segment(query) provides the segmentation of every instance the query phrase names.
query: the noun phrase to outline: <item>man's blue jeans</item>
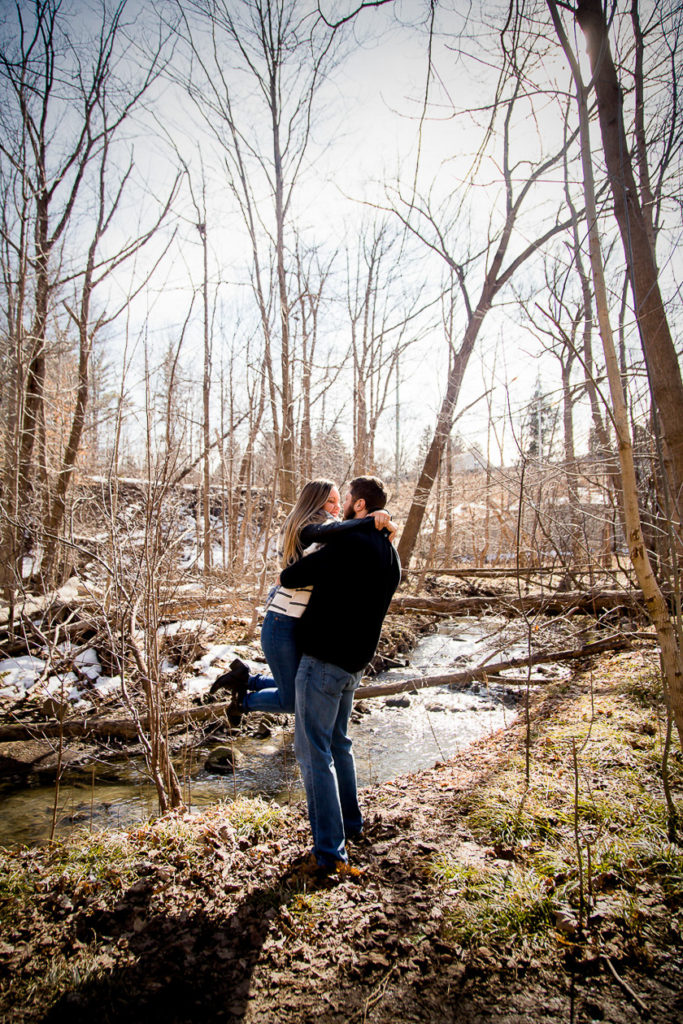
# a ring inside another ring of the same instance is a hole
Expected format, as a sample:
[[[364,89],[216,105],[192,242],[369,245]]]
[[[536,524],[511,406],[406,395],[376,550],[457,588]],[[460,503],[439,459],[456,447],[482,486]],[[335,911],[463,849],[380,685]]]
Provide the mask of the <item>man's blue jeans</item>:
[[[347,861],[344,837],[361,832],[363,821],[358,801],[355,766],[351,741],[347,734],[354,693],[360,682],[362,671],[350,673],[336,665],[303,654],[296,677],[295,750],[304,782],[315,855],[319,865],[330,866],[337,861]]]
[[[274,713],[293,713],[295,709],[295,679],[301,654],[295,638],[295,629],[298,619],[278,613],[267,611],[264,619],[261,631],[261,645],[273,675],[249,675],[248,691],[244,702],[247,711],[262,711]]]

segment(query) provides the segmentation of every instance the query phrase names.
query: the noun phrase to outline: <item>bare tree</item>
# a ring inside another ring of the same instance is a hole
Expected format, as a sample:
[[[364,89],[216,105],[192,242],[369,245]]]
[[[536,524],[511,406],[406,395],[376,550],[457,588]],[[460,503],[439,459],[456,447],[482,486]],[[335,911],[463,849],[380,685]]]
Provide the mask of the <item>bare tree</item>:
[[[397,377],[399,361],[408,348],[418,339],[418,329],[415,322],[419,312],[418,302],[412,297],[402,272],[400,255],[401,238],[388,221],[378,218],[360,227],[357,252],[346,251],[346,303],[350,336],[350,353],[353,375],[353,474],[375,472],[375,439],[380,419],[387,409]]]
[[[206,574],[210,571],[212,560],[210,509],[210,491],[211,473],[210,468],[211,444],[211,407],[212,343],[212,320],[209,290],[209,269],[208,218],[206,192],[206,174],[202,163],[201,172],[201,198],[195,195],[190,171],[185,163],[185,172],[196,217],[196,227],[201,241],[202,253],[202,296],[203,340],[202,413],[202,447],[203,451],[202,466],[202,547],[204,570]]]
[[[683,661],[681,657],[680,640],[670,615],[667,603],[652,569],[643,535],[638,500],[638,492],[626,402],[612,333],[602,260],[594,189],[587,100],[588,88],[584,85],[579,65],[570,45],[554,0],[547,0],[553,22],[569,63],[576,88],[579,119],[584,191],[589,234],[589,248],[598,320],[605,358],[611,398],[611,413],[617,438],[621,472],[623,508],[630,559],[643,592],[645,604],[658,636],[669,704],[679,736],[679,741],[683,747]]]
[[[30,9],[18,5],[14,39],[4,38],[0,47],[0,86],[2,90],[0,152],[3,178],[13,185],[5,194],[2,224],[3,274],[8,313],[5,329],[14,360],[3,479],[3,497],[6,513],[2,542],[3,586],[10,595],[20,552],[18,511],[29,508],[36,483],[42,490],[42,532],[49,542],[45,547],[44,576],[50,578],[59,552],[56,544],[81,443],[89,394],[90,364],[93,340],[102,327],[119,315],[122,307],[96,310],[93,299],[98,286],[152,238],[166,214],[172,197],[151,217],[149,225],[106,252],[103,244],[118,216],[133,168],[132,157],[123,172],[113,172],[112,150],[115,139],[159,73],[162,56],[161,46],[135,83],[122,89],[118,66],[126,47],[124,22],[125,0],[104,13],[89,42],[79,44],[71,30],[77,10],[55,0],[35,0]],[[52,481],[44,444],[46,367],[51,335],[59,329],[60,299],[76,331],[78,343],[78,371],[71,427]]]
[[[186,85],[222,155],[227,184],[240,210],[251,246],[252,282],[261,318],[264,340],[264,367],[268,381],[275,451],[280,452],[280,493],[286,505],[294,502],[297,480],[294,412],[296,389],[292,320],[296,282],[287,254],[294,209],[294,197],[310,142],[315,102],[321,83],[334,58],[334,36],[320,19],[311,19],[309,7],[298,0],[250,0],[238,6],[226,0],[213,0],[209,3],[186,0],[181,6],[184,33],[190,44],[195,69],[193,77]],[[277,314],[274,318],[266,276],[269,265],[274,269]],[[262,192],[269,197],[270,211],[260,197]]]
[[[534,199],[535,187],[562,161],[569,142],[565,140],[554,153],[532,162],[526,153],[521,163],[512,155],[515,132],[514,119],[525,99],[526,80],[531,70],[531,51],[528,47],[519,61],[520,48],[513,62],[505,57],[508,53],[507,26],[499,36],[505,64],[498,81],[478,163],[491,140],[500,141],[499,161],[504,187],[499,213],[501,224],[497,231],[492,228],[477,252],[456,256],[452,241],[468,234],[464,229],[458,232],[452,213],[433,211],[428,197],[419,198],[414,194],[402,200],[395,210],[406,228],[443,259],[458,281],[466,324],[461,343],[449,373],[432,440],[424,459],[399,547],[402,563],[407,565],[415,547],[429,497],[453,423],[453,418],[466,368],[485,319],[497,296],[519,270],[539,252],[550,239],[572,225],[573,213],[563,219],[559,215],[535,232],[527,226],[521,246],[514,255],[510,252],[521,215]],[[479,267],[483,276],[478,298],[472,297],[470,279]],[[500,120],[500,132],[493,133]]]
[[[561,379],[563,467],[569,505],[569,545],[572,561],[580,562],[582,535],[580,517],[578,480],[579,476],[574,434],[574,406],[582,388],[582,381],[577,384],[572,379],[577,364],[578,334],[584,323],[584,312],[582,299],[575,301],[567,287],[567,277],[571,275],[571,268],[562,267],[556,254],[551,254],[545,264],[545,275],[547,300],[535,302],[533,308],[522,300],[522,306],[528,322],[541,346],[555,357],[559,365]]]
[[[298,287],[292,313],[295,341],[300,363],[300,383],[298,427],[298,485],[310,479],[313,474],[313,416],[316,405],[337,380],[341,367],[341,359],[336,365],[332,353],[320,353],[320,322],[323,303],[328,287],[336,252],[322,260],[319,249],[306,249],[298,237],[295,252],[295,274]]]
[[[585,34],[592,72],[607,172],[614,202],[614,211],[621,236],[632,289],[636,318],[651,385],[652,395],[659,414],[665,446],[665,462],[680,522],[683,513],[683,379],[660,288],[655,252],[654,207],[648,163],[648,150],[644,126],[643,59],[644,37],[640,26],[638,1],[632,0],[631,11],[636,41],[636,111],[635,124],[636,158],[640,173],[640,187],[636,183],[624,121],[623,92],[612,56],[605,13],[601,0],[578,0],[574,9],[576,20]],[[667,145],[670,149],[680,131],[678,123],[677,94],[675,90]],[[669,32],[668,39],[675,39],[675,32]]]

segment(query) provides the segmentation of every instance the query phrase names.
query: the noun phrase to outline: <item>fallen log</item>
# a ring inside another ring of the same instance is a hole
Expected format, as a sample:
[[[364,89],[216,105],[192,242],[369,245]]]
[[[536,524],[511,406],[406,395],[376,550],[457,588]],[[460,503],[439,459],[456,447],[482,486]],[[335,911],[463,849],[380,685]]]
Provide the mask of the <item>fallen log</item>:
[[[22,620],[17,626],[12,636],[0,627],[0,658],[11,657],[29,652],[32,648],[32,640],[34,643],[33,650],[44,648],[47,641],[54,644],[68,640],[73,643],[92,637],[97,634],[97,624],[91,621],[80,620],[62,623],[39,630],[30,620],[26,621]]]
[[[49,612],[53,614],[64,609],[71,610],[93,602],[93,597],[79,580],[71,577],[64,585],[57,589],[44,594],[34,595],[23,595],[16,602],[12,613],[8,604],[0,603],[0,626],[6,626],[11,619],[18,620],[22,618],[29,619],[41,614]]]
[[[536,576],[566,576],[570,571],[572,576],[587,575],[591,572],[593,576],[602,575],[608,576],[612,575],[609,570],[587,564],[585,565],[572,565],[571,571],[560,565],[554,566],[490,567],[455,568],[431,567],[417,569],[403,568],[402,573],[421,576],[426,575],[439,575],[466,578],[472,577],[481,578],[524,578]]]
[[[618,650],[631,648],[631,637],[627,634],[620,634],[573,649],[558,651],[542,651],[525,658],[513,658],[498,662],[485,663],[468,670],[435,676],[422,676],[387,684],[380,684],[361,686],[355,691],[355,699],[384,696],[436,686],[447,685],[453,688],[463,688],[473,681],[485,679],[512,668],[530,667],[538,664],[551,662],[577,660],[610,650]]]
[[[133,739],[137,737],[136,727],[132,719],[93,717],[66,720],[62,723],[54,722],[38,723],[29,725],[22,723],[0,725],[0,743],[22,739],[46,738],[59,736],[60,732],[65,738],[89,735]],[[170,730],[191,721],[201,721],[221,716],[226,712],[231,702],[222,702],[169,713],[165,720]],[[149,729],[149,716],[141,716],[142,729]]]
[[[634,608],[643,601],[642,590],[603,590],[599,591],[571,591],[510,597],[499,595],[448,598],[422,597],[409,595],[394,597],[388,611],[430,613],[455,615],[463,613],[480,612],[496,606],[503,612],[542,612],[548,614],[559,614],[572,609],[590,613],[620,607]]]
[[[556,651],[543,650],[527,658],[514,658],[498,662],[485,663],[468,670],[428,677],[420,676],[392,683],[360,686],[355,693],[355,699],[384,696],[431,687],[445,685],[461,688],[476,680],[495,676],[507,669],[527,667],[543,663],[575,660],[612,650],[629,649],[634,638],[656,640],[656,634],[638,633],[620,633],[573,649]],[[65,738],[89,735],[135,739],[137,732],[132,719],[94,717],[65,721],[61,724],[54,722],[28,725],[21,723],[0,725],[0,742],[55,737],[61,733]],[[168,713],[166,720],[170,729],[192,722],[222,718],[231,702],[221,702]],[[148,728],[148,719],[146,715],[140,719],[144,729]],[[519,685],[519,680],[504,679],[505,684]]]

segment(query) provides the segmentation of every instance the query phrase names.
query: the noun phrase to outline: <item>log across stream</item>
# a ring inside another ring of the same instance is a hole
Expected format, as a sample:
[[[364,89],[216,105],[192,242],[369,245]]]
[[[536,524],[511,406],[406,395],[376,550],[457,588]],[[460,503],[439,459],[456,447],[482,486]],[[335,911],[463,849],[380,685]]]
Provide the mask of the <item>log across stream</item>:
[[[511,636],[509,620],[492,616],[480,620],[469,618],[443,621],[438,632],[420,640],[407,667],[384,672],[364,692],[373,695],[381,684],[384,694],[359,700],[353,713],[352,731],[360,786],[372,784],[427,767],[451,757],[480,738],[511,722],[522,698],[519,686],[490,681],[486,677],[473,680],[464,677],[470,668],[486,661],[491,665],[516,658],[526,655],[526,641],[522,635]],[[243,736],[234,740],[237,762],[235,773],[206,767],[212,751],[208,742],[184,755],[178,774],[185,778],[186,800],[194,808],[244,794],[262,794],[281,801],[300,800],[302,793],[293,751],[292,718],[286,728],[263,729],[262,737]],[[143,765],[134,759],[117,763],[114,780],[109,769],[90,768],[76,780],[63,780],[60,790],[58,834],[64,836],[75,827],[125,827],[156,813],[156,792],[144,779]],[[48,837],[54,801],[53,785],[17,789],[0,799],[0,843],[39,841]],[[547,662],[531,669],[531,684],[569,675],[572,670],[564,663]],[[457,673],[462,677],[453,685],[425,686],[431,678]],[[423,688],[405,689],[406,681],[421,678]],[[519,681],[520,669],[511,673]]]

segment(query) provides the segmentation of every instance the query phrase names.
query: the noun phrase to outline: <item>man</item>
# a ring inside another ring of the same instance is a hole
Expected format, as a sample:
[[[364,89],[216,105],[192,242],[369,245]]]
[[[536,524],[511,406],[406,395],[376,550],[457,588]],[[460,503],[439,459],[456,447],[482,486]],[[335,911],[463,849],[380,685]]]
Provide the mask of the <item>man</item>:
[[[352,744],[347,732],[354,692],[376,649],[384,616],[400,578],[400,562],[385,530],[355,530],[282,570],[281,583],[290,588],[313,585],[312,595],[299,623],[298,641],[303,654],[296,676],[295,749],[304,783],[316,862],[326,872],[348,861],[344,840],[360,835],[364,821],[359,807]],[[362,518],[386,506],[386,494],[382,483],[376,477],[362,476],[352,480],[343,505],[344,519]]]

